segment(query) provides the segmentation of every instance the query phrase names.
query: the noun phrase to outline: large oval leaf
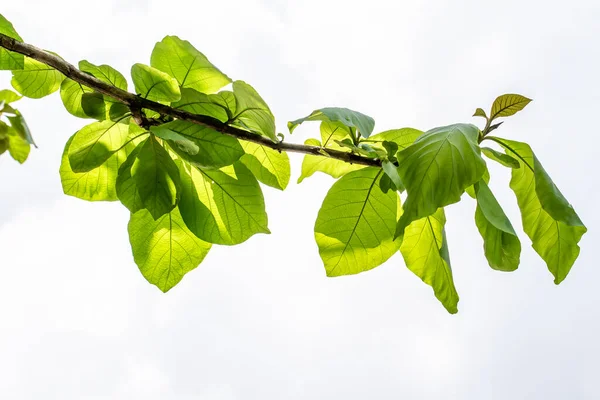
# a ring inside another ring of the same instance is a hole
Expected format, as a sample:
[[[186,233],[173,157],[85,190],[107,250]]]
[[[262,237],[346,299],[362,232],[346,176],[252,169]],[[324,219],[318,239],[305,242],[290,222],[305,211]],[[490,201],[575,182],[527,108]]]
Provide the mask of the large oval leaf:
[[[476,194],[477,206],[475,217],[476,224],[481,235],[484,240],[484,249],[485,255],[491,268],[502,271],[513,271],[517,269],[520,261],[521,244],[508,218],[488,186],[482,179],[474,185],[474,190]]]
[[[485,161],[481,157],[478,141],[479,131],[474,125],[466,124],[456,124],[430,130],[421,136],[409,147],[399,152],[397,156],[399,165],[398,171],[408,193],[404,208],[404,212],[398,223],[396,231],[396,237],[401,236],[408,225],[414,221],[433,214],[437,209],[459,201],[466,188],[480,180],[486,169]]]
[[[315,225],[315,238],[328,276],[336,276],[354,274],[372,269],[386,261],[398,250],[399,242],[393,240],[394,228],[400,209],[400,199],[397,193],[392,191],[384,195],[379,186],[379,181],[383,173],[381,169],[369,167],[350,173],[337,180],[327,194],[320,209]]]
[[[183,218],[190,230],[201,239],[211,243],[227,245],[241,244],[256,233],[269,233],[267,217],[263,195],[257,180],[252,174],[240,161],[233,165],[219,170],[202,170],[186,163],[180,163],[180,170],[182,186],[181,196],[179,207]]]
[[[20,93],[24,96],[31,98],[41,98],[53,93],[59,89],[62,82],[65,77],[62,73],[45,64],[27,57],[25,57],[23,69],[19,70],[13,70],[13,77],[11,81],[12,86]]]
[[[155,220],[149,212],[144,209],[132,214],[128,226],[129,237],[134,259],[144,277],[152,284],[156,285],[161,291],[166,292],[180,282],[185,274],[196,268],[203,260],[211,248],[211,244],[204,242],[193,235],[183,221],[177,208]]]
[[[435,213],[427,217],[412,222],[406,229],[400,250],[408,268],[426,283],[433,288],[435,295],[448,311],[453,314],[458,311],[457,306],[459,297],[454,284],[448,249],[447,241],[444,227],[446,222],[445,214],[443,209],[438,209]]]
[[[191,88],[203,93],[214,93],[224,86],[230,83],[231,79],[214,66],[207,58],[186,40],[182,40],[176,36],[166,36],[162,41],[157,43],[154,48],[151,57],[151,66],[168,74],[176,79],[181,88]]]
[[[520,169],[513,169],[510,187],[515,192],[522,217],[523,229],[533,243],[533,247],[546,263],[549,270],[555,278],[554,283],[558,284],[565,279],[578,256],[580,251],[578,244],[582,236],[587,230],[569,203],[554,184],[531,149],[526,143],[490,137],[505,148],[506,153],[518,159],[520,165]]]

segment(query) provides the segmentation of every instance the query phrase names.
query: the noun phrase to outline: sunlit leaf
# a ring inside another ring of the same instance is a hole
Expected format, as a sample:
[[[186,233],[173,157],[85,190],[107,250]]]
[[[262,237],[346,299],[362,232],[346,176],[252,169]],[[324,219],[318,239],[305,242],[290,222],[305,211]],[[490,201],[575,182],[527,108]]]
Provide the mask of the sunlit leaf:
[[[211,248],[211,244],[202,241],[193,235],[187,228],[181,217],[177,208],[155,220],[147,210],[141,210],[131,215],[128,227],[129,237],[134,259],[144,277],[152,284],[156,285],[161,291],[166,292],[180,282],[185,274],[196,268],[203,260]]]
[[[12,52],[3,48],[0,48],[0,70],[18,70],[24,68],[24,56],[18,53]],[[11,22],[8,21],[5,17],[0,14],[0,33],[1,33],[10,37],[17,40],[22,41],[22,39],[18,33],[15,30]]]
[[[131,73],[136,92],[141,96],[149,100],[166,103],[174,102],[180,100],[181,96],[179,85],[175,79],[169,75],[155,68],[150,67],[146,65],[137,63],[132,66]]]
[[[235,116],[233,118],[233,123],[260,135],[265,136],[276,142],[278,141],[275,130],[275,119],[267,104],[256,91],[252,86],[242,81],[233,81],[233,92],[235,96],[236,104]]]
[[[168,213],[175,208],[181,188],[181,184],[178,169],[170,155],[152,135],[141,144],[131,167],[131,175],[134,180],[142,203],[155,220]]]
[[[200,52],[187,41],[179,39],[177,36],[167,36],[161,41],[156,44],[151,56],[151,66],[166,73],[175,78],[181,88],[190,88],[205,93],[214,93],[232,81],[217,68]]]
[[[521,165],[519,169],[512,169],[512,176],[510,185],[517,198],[522,217],[523,228],[533,243],[533,247],[546,263],[550,272],[554,275],[556,285],[566,278],[580,251],[578,244],[582,236],[587,230],[571,206],[554,184],[529,146],[525,143],[497,138],[490,138],[505,148],[506,153],[516,158]]]
[[[254,175],[260,182],[266,185],[282,190],[286,188],[289,182],[291,173],[289,157],[286,152],[280,152],[258,144],[247,141],[242,141],[241,144],[246,153],[239,159]]]
[[[400,251],[408,268],[426,283],[432,287],[436,297],[444,306],[448,312],[453,314],[458,311],[457,306],[459,297],[454,284],[445,231],[444,227],[446,222],[445,214],[443,209],[438,209],[435,213],[427,217],[414,221],[406,228]]]
[[[475,217],[476,224],[481,235],[484,240],[484,252],[490,266],[494,269],[502,271],[513,271],[517,269],[520,261],[521,244],[509,220],[488,186],[484,181],[480,181],[474,185],[476,194],[477,206]]]
[[[493,120],[499,117],[506,117],[511,116],[520,111],[531,102],[531,99],[517,94],[505,94],[496,98],[492,106],[490,114],[490,119]]]
[[[12,87],[24,96],[31,98],[41,98],[53,93],[59,89],[61,84],[65,77],[62,73],[45,64],[27,57],[25,57],[23,69],[19,70],[12,70],[13,76],[11,81]]]
[[[349,173],[338,180],[327,193],[320,210],[315,225],[315,238],[328,276],[336,276],[354,274],[369,270],[382,264],[398,250],[400,243],[393,240],[395,223],[400,211],[400,199],[397,193],[390,191],[386,194],[381,191],[379,181],[383,173],[381,169],[370,167]]]
[[[126,80],[124,76],[118,71],[110,66],[106,65],[95,65],[86,60],[79,61],[79,69],[82,71],[90,74],[101,81],[116,87],[123,90],[127,90],[128,85]]]
[[[269,233],[267,217],[263,195],[257,180],[252,174],[240,161],[232,165],[219,170],[201,170],[183,162],[179,169],[181,174],[182,190],[179,206],[182,216],[188,227],[196,236],[208,242],[217,244],[232,245],[242,243],[255,234],[260,233]]]
[[[204,168],[218,168],[232,164],[236,161],[244,154],[244,150],[237,139],[223,134],[207,127],[181,120],[177,120],[172,122],[151,128],[151,131],[155,133],[159,136],[169,140],[172,148],[184,159]],[[183,140],[188,142],[182,149]]]
[[[405,186],[407,191],[407,198],[404,205],[404,211],[397,225],[396,236],[402,236],[405,228],[412,222],[430,215],[438,209],[459,201],[466,188],[480,180],[486,169],[486,165],[480,154],[478,143],[479,129],[471,124],[456,124],[431,130],[421,136],[409,147],[399,152],[397,156],[399,165],[398,171],[402,182]]]
[[[309,116],[288,122],[288,128],[291,134],[297,126],[307,121],[322,121],[339,122],[348,127],[354,128],[358,130],[363,138],[367,138],[370,136],[374,128],[375,123],[374,119],[362,113],[345,108],[328,107],[313,111]]]
[[[24,118],[21,113],[17,110],[15,110],[15,115],[7,117],[10,122],[12,126],[19,135],[29,143],[36,146],[28,126]]]
[[[480,108],[477,108],[473,116],[477,116],[482,117],[487,119],[487,116],[484,110]]]
[[[509,168],[520,168],[520,164],[518,160],[511,156],[507,154],[501,153],[491,148],[483,147],[482,146],[481,150],[484,155],[493,160]]]
[[[3,90],[0,90],[0,102],[5,102],[5,104],[8,104],[19,100],[23,97],[10,90],[6,89]]]
[[[122,119],[121,121],[104,121],[92,123],[84,127],[75,134],[69,149],[69,162],[71,167],[74,172],[84,172],[89,171],[101,165],[117,151],[127,144],[133,138],[129,136],[129,127],[126,120]]]
[[[192,89],[185,88],[181,90],[181,99],[178,101],[172,104],[172,107],[195,114],[209,116],[217,119],[223,122],[227,122],[229,118],[235,111],[235,100],[233,97],[233,109],[229,110],[228,104],[224,100],[221,94],[210,95],[196,91]]]

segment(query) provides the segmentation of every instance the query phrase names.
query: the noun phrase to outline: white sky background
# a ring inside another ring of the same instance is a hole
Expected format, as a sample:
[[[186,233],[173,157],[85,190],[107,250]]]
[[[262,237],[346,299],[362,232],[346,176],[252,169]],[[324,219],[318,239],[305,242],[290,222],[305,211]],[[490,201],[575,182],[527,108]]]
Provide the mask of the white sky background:
[[[292,156],[293,181],[284,193],[264,188],[272,235],[258,235],[238,247],[215,246],[203,264],[166,295],[145,281],[134,264],[127,238],[128,211],[118,203],[90,203],[63,195],[57,170],[65,141],[86,122],[72,117],[63,109],[58,93],[41,101],[23,100],[18,105],[27,118],[39,147],[21,167],[7,155],[0,157],[0,277],[0,397],[4,399],[220,399],[594,399],[599,399],[600,274],[595,253],[600,239],[597,114],[600,103],[600,3],[596,0],[502,1],[270,1],[68,1],[3,1],[0,9],[27,42],[55,51],[72,63],[82,59],[112,65],[127,75],[133,62],[148,62],[154,43],[170,33],[189,40],[230,77],[250,82],[273,108],[279,130],[287,133],[284,123],[324,106],[349,107],[375,117],[376,131],[407,126],[426,129],[455,122],[482,122],[470,117],[477,106],[487,109],[497,94],[516,92],[535,99],[525,111],[507,120],[497,135],[528,142],[590,230],[581,242],[582,252],[569,277],[558,287],[524,235],[521,268],[512,274],[489,269],[473,219],[474,203],[469,197],[448,209],[448,236],[456,285],[461,297],[458,315],[449,316],[428,287],[406,269],[399,254],[373,271],[350,277],[326,278],[313,237],[313,225],[322,200],[333,179],[320,174],[296,186],[302,157]],[[490,163],[493,189],[520,232],[520,220],[513,193],[508,189],[509,171]],[[318,123],[301,126],[288,140],[300,142],[318,134]],[[0,87],[9,87],[10,72],[0,74]]]

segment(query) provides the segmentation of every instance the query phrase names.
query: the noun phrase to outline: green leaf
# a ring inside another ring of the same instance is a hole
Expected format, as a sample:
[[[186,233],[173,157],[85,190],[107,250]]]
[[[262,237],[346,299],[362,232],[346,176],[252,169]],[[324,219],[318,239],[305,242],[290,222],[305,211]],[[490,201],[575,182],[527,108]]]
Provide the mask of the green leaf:
[[[24,118],[21,113],[17,110],[15,110],[15,115],[7,117],[10,122],[12,126],[19,135],[29,143],[37,147],[32,137],[31,133],[27,124]]]
[[[305,155],[302,164],[301,175],[296,183],[300,183],[305,179],[317,172],[322,172],[336,179],[350,172],[364,168],[364,165],[346,163],[346,162],[324,156]],[[316,139],[307,139],[304,144],[306,145],[317,146],[321,147],[321,143]]]
[[[322,156],[305,155],[303,160],[301,174],[297,182],[300,183],[306,178],[311,176],[316,172],[323,172],[335,178],[339,178],[349,172],[364,168],[364,165],[352,164],[328,157],[326,153]],[[336,143],[351,138],[351,130],[340,122],[323,121],[320,125],[320,134],[323,145],[316,139],[309,139],[305,141],[306,145],[325,147],[342,151],[349,151]]]
[[[84,172],[89,171],[101,165],[115,153],[128,143],[133,138],[129,136],[129,127],[122,118],[121,121],[116,122],[112,121],[107,121],[95,122],[85,126],[74,135],[72,142],[69,148],[69,162],[71,167],[74,172]]]
[[[433,214],[439,208],[458,202],[465,189],[481,179],[486,169],[485,161],[481,158],[478,142],[479,129],[473,125],[467,124],[456,124],[430,130],[417,139],[412,145],[397,154],[399,165],[398,171],[402,182],[405,186],[407,191],[407,197],[404,207],[404,211],[397,225],[396,237],[402,236],[406,227],[412,222]]]
[[[79,69],[84,72],[90,74],[101,81],[116,87],[123,90],[127,90],[128,86],[125,77],[119,72],[115,69],[110,66],[106,65],[101,65],[97,66],[85,60],[79,61]]]
[[[30,151],[30,144],[18,134],[13,128],[9,129],[8,142],[8,149],[11,156],[22,165],[26,161],[29,155]]]
[[[187,41],[179,39],[177,36],[167,36],[161,41],[156,44],[151,56],[151,66],[168,74],[176,79],[181,88],[190,88],[205,93],[212,93],[216,92],[224,86],[230,83],[231,79],[224,74],[210,62],[206,57]]]
[[[399,149],[399,148],[398,144],[392,141],[384,141],[383,140],[382,145],[386,151],[387,159],[393,162],[397,159],[395,156]]]
[[[309,116],[288,122],[288,128],[291,134],[295,129],[296,127],[306,121],[322,121],[339,122],[348,127],[357,129],[360,133],[362,137],[367,138],[371,135],[374,128],[375,123],[374,119],[362,113],[345,108],[328,107],[313,111]]]
[[[236,104],[235,116],[233,118],[233,123],[259,135],[265,136],[276,142],[278,141],[275,131],[275,119],[268,106],[252,86],[242,81],[233,81],[233,92],[235,96]]]
[[[482,108],[477,108],[473,116],[477,116],[482,117],[487,119],[487,116],[485,112]]]
[[[289,157],[286,152],[280,152],[258,144],[242,140],[241,145],[246,153],[239,159],[253,174],[258,180],[264,184],[283,191],[287,186],[289,182],[291,173]]]
[[[142,146],[140,142],[131,152],[126,159],[118,169],[118,174],[115,185],[116,196],[125,207],[128,208],[131,213],[135,213],[140,210],[146,208],[142,202],[137,185],[136,180],[133,179],[131,172],[131,168],[136,160],[139,152]]]
[[[184,136],[173,129],[169,128],[168,124],[163,124],[165,125],[151,127],[150,130],[156,136],[168,141],[174,146],[177,146],[178,149],[190,155],[196,155],[200,150],[199,146],[193,141]],[[179,123],[183,121],[174,121],[174,123]]]
[[[225,92],[214,95],[209,95],[195,91],[195,90],[185,88],[181,90],[181,99],[177,102],[173,103],[171,107],[195,114],[209,116],[217,119],[222,122],[227,122],[231,116],[235,111],[235,99],[232,92]],[[233,104],[233,110],[229,109],[230,104],[226,103],[225,99],[226,95],[223,93],[231,93]]]
[[[24,56],[21,54],[9,51],[3,48],[0,48],[0,70],[19,70],[24,68]],[[23,40],[15,30],[11,22],[8,21],[5,17],[0,14],[0,33],[1,33],[19,41]]]
[[[455,314],[458,310],[457,306],[459,297],[454,284],[445,231],[444,227],[446,222],[444,210],[440,208],[432,215],[412,222],[406,229],[400,249],[402,255],[408,268],[424,282],[433,288],[435,296],[443,305],[449,313]]]
[[[152,135],[142,143],[131,168],[131,175],[136,185],[142,203],[155,220],[168,213],[176,207],[181,186],[178,168],[172,159],[170,155]]]
[[[484,240],[484,249],[485,255],[491,268],[502,271],[513,271],[517,269],[520,261],[521,244],[508,218],[486,183],[480,180],[474,187],[476,192],[477,206],[475,217],[476,224],[481,235]]]
[[[61,83],[60,93],[63,104],[68,112],[77,117],[82,118],[87,118],[104,119],[105,111],[104,97],[99,93],[94,92],[93,90],[70,79],[66,79]]]
[[[6,89],[3,90],[0,90],[0,102],[5,102],[5,104],[8,104],[19,100],[23,97],[10,90]]]
[[[506,117],[511,116],[525,108],[532,100],[526,97],[516,94],[506,94],[496,98],[492,106],[490,114],[490,120],[493,120],[499,117]]]
[[[566,278],[580,251],[578,244],[582,236],[587,230],[571,206],[554,184],[529,146],[525,143],[492,137],[490,139],[500,144],[505,149],[506,153],[517,158],[522,168],[512,170],[511,189],[515,192],[521,212],[524,230],[533,243],[533,247],[546,263],[549,270],[555,277],[554,284],[558,284]]]
[[[392,142],[397,144],[400,150],[405,149],[414,143],[416,139],[423,135],[422,131],[412,128],[402,128],[398,129],[395,129],[382,132],[372,136],[368,139],[370,143],[376,142],[382,143],[386,141]]]
[[[390,191],[385,195],[380,189],[379,181],[383,173],[381,169],[370,167],[347,174],[334,183],[324,199],[315,224],[315,238],[328,276],[336,276],[354,274],[369,270],[380,265],[392,256],[399,249],[399,242],[393,240],[395,223],[400,211],[400,199],[397,193]]]
[[[141,96],[149,100],[166,103],[174,102],[180,100],[181,96],[179,86],[177,81],[169,75],[157,69],[138,63],[132,66],[131,73],[136,92]]]
[[[481,150],[484,155],[493,160],[509,168],[520,168],[520,164],[518,160],[507,154],[501,153],[491,148],[486,147],[482,147]]]
[[[211,248],[211,244],[202,241],[194,236],[186,227],[176,207],[170,212],[154,220],[151,214],[146,210],[141,210],[131,215],[128,227],[129,236],[134,259],[144,277],[152,284],[156,285],[161,291],[166,292],[180,282],[185,274],[196,268],[203,260]]]
[[[25,57],[24,66],[22,70],[12,70],[13,76],[11,81],[12,87],[24,96],[31,98],[42,98],[57,91],[65,78],[62,73],[45,64],[27,57]]]
[[[471,198],[476,199],[476,195],[474,185],[471,185],[465,189],[465,191]],[[488,184],[490,180],[490,176],[489,171],[486,166],[485,171],[480,181],[482,181],[487,184]]]
[[[392,162],[388,161],[383,161],[382,164],[383,170],[390,179],[395,186],[396,190],[402,191],[404,190],[404,186],[402,182],[398,173],[398,169]]]
[[[230,136],[225,135],[212,129],[186,121],[177,120],[172,122],[151,128],[152,132],[159,136],[169,140],[171,146],[176,153],[184,159],[202,168],[218,168],[232,164],[240,158],[244,153],[244,151],[238,140]],[[192,151],[183,150],[179,145],[173,143],[177,137],[181,145],[184,139],[188,141],[187,147],[195,146],[198,150],[194,155]]]
[[[179,206],[182,216],[188,227],[197,237],[210,243],[229,245],[241,244],[256,233],[270,233],[263,195],[257,180],[247,168],[240,162],[236,163],[221,170],[201,170],[184,162],[180,167],[182,190]]]
[[[89,201],[114,201],[118,199],[116,190],[117,172],[128,156],[135,147],[135,140],[128,144],[108,158],[102,165],[87,172],[79,173],[73,172],[69,163],[68,153],[75,134],[67,142],[61,159],[60,172],[62,187],[65,194]]]

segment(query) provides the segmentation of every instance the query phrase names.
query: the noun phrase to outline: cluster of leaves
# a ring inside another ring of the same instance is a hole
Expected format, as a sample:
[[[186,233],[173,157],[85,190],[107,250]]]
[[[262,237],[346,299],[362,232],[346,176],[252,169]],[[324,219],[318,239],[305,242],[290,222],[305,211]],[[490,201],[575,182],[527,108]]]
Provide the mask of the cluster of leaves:
[[[521,210],[524,230],[558,283],[565,278],[579,253],[578,241],[587,230],[527,144],[488,135],[500,126],[495,120],[520,112],[531,100],[519,95],[510,94],[497,97],[488,116],[481,108],[474,114],[487,120],[483,131],[471,124],[455,124],[423,132],[409,127],[373,134],[375,123],[371,117],[345,108],[322,108],[305,117],[288,123],[290,133],[305,121],[320,121],[320,139],[308,139],[305,144],[321,148],[323,155],[305,155],[299,182],[319,171],[337,179],[327,194],[316,219],[314,231],[316,242],[328,276],[356,274],[379,266],[399,251],[409,269],[434,289],[435,295],[449,312],[456,313],[459,298],[454,284],[445,229],[445,207],[459,201],[465,192],[476,200],[475,221],[483,239],[485,255],[492,269],[511,272],[518,267],[521,245],[512,225],[488,186],[490,176],[483,156],[513,170],[510,186],[515,193]],[[65,109],[74,116],[96,120],[75,133],[66,144],[59,169],[64,193],[89,201],[119,201],[132,212],[128,228],[135,263],[147,280],[166,292],[204,260],[212,245],[236,245],[259,233],[269,233],[267,215],[260,183],[284,191],[291,177],[288,155],[265,146],[227,136],[211,128],[163,116],[151,110],[135,110],[68,78],[45,64],[0,48],[0,68],[13,71],[12,86],[25,97],[41,98],[59,90]],[[188,42],[169,35],[155,45],[149,64],[134,64],[130,73],[137,95],[194,114],[208,116],[227,124],[277,142],[274,116],[261,96],[246,82],[233,81]],[[112,67],[80,61],[79,69],[116,88],[127,90],[127,79]],[[20,97],[7,90],[2,105],[11,114],[7,137],[17,137],[29,145],[31,137],[19,113],[7,104]],[[341,151],[377,161],[377,167],[353,164],[329,156],[327,150]],[[21,41],[11,24],[0,16],[0,32]],[[485,141],[494,144],[498,149],[480,146]],[[0,124],[0,146],[4,138]]]

